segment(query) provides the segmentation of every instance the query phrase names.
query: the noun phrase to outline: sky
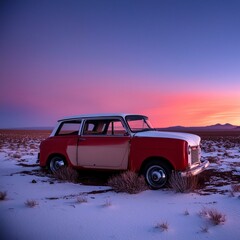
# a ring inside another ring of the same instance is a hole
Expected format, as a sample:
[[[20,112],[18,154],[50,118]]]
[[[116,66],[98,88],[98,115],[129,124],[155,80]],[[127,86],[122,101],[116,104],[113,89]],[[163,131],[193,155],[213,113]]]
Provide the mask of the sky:
[[[240,124],[240,1],[228,0],[147,0],[40,0],[1,0],[0,5],[0,128],[53,126],[57,120],[65,116],[80,114],[113,112],[136,113],[147,115],[155,127],[181,126],[204,126],[219,123]]]

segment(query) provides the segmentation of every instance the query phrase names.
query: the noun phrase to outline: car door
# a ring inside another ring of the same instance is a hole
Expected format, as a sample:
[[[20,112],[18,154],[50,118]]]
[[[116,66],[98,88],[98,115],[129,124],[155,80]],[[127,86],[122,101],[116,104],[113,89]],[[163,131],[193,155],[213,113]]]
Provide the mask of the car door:
[[[55,154],[59,154],[64,156],[70,161],[73,166],[77,166],[77,159],[76,155],[77,151],[77,143],[79,139],[79,131],[81,127],[81,120],[69,120],[71,121],[67,121],[61,122],[56,132],[55,133],[54,137],[49,138],[48,142],[48,155]]]
[[[128,165],[128,161],[130,141],[130,137],[126,130],[123,123],[122,123],[121,119],[99,119],[97,120],[86,120],[83,127],[83,130],[78,142],[78,153],[77,151],[78,166],[89,168],[104,169],[115,169],[122,170],[127,169]]]

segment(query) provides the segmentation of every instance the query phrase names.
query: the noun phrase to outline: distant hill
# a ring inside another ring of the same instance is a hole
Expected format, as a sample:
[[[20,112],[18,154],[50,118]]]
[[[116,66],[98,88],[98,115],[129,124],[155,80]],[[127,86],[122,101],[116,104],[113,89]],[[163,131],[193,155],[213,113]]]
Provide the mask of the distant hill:
[[[233,125],[228,123],[224,124],[219,124],[219,123],[217,124],[208,126],[198,127],[189,127],[179,126],[175,126],[164,128],[158,128],[158,130],[162,130],[177,131],[237,131],[235,130],[239,131],[240,130],[240,126]]]
[[[233,125],[228,123],[224,124],[219,124],[219,123],[214,125],[208,126],[206,126],[205,129],[216,130],[233,130],[237,128],[238,126]]]

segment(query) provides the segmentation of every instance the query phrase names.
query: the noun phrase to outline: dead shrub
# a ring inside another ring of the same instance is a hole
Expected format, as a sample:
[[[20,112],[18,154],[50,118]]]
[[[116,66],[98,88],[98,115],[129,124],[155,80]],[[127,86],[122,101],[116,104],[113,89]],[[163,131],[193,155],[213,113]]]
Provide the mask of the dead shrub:
[[[207,226],[203,226],[199,229],[201,229],[201,232],[206,233],[210,232],[209,231],[209,227]]]
[[[79,196],[78,198],[77,196],[76,202],[79,203],[87,203],[88,201],[87,197],[85,196]]]
[[[187,193],[195,191],[198,185],[198,177],[196,176],[191,176],[183,177],[177,172],[173,171],[170,178],[169,183],[170,185],[176,192]]]
[[[232,157],[231,156],[229,152],[225,151],[223,154],[224,157],[228,158]]]
[[[189,215],[189,211],[187,209],[184,211],[184,215],[187,216]]]
[[[200,216],[202,216],[208,219],[215,225],[223,224],[226,220],[226,218],[225,214],[224,214],[220,212],[215,209],[210,209],[204,208],[199,212]]]
[[[138,176],[138,174],[134,172],[128,171],[127,171],[112,177],[108,180],[108,185],[112,187],[116,192],[125,192],[131,194],[135,194],[143,191],[148,189],[148,187],[143,176]]]
[[[109,207],[113,204],[112,203],[110,199],[106,199],[105,203],[101,206],[105,207]]]
[[[35,200],[27,200],[25,203],[26,206],[30,208],[32,208],[38,205],[38,202]]]
[[[29,148],[31,149],[35,149],[34,150],[39,148],[34,144],[30,144]]]
[[[230,189],[229,193],[231,197],[235,197],[235,193],[240,193],[240,184],[233,184],[235,185],[231,185],[231,191]]]
[[[78,182],[79,175],[77,171],[71,167],[68,166],[64,166],[53,173],[54,177],[60,180],[71,182],[75,183]]]
[[[18,153],[14,153],[12,156],[13,158],[20,159],[21,157],[22,156]]]
[[[219,163],[219,158],[214,156],[210,156],[209,158],[208,156],[208,161],[211,163],[217,163],[215,164]]]
[[[160,229],[163,233],[163,231],[168,231],[169,227],[169,226],[168,222],[163,222],[161,223],[157,223],[155,227],[156,229]]]
[[[7,193],[6,191],[2,192],[1,190],[0,195],[0,200],[2,201],[6,199]]]
[[[234,184],[236,185],[231,185],[231,188],[233,192],[240,192],[240,184]]]

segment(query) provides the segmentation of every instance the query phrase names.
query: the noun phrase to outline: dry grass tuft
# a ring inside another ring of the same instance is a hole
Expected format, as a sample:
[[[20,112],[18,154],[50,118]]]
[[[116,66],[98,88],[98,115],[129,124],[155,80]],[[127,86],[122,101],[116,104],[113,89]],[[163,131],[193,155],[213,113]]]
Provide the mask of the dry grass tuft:
[[[169,226],[168,222],[160,222],[162,223],[157,223],[155,227],[156,229],[160,229],[163,233],[163,231],[168,231],[169,227]]]
[[[201,232],[206,233],[210,232],[209,231],[209,227],[207,226],[203,226],[199,229],[201,229]]]
[[[236,185],[231,185],[231,190],[234,192],[240,192],[240,184],[234,184]]]
[[[218,164],[219,162],[219,158],[215,156],[210,156],[209,155],[208,160],[210,163],[214,163]]]
[[[38,205],[38,202],[35,200],[27,200],[25,203],[26,206],[30,208],[32,208]]]
[[[17,153],[15,153],[11,156],[14,158],[19,159],[21,158],[21,154]]]
[[[187,216],[189,215],[189,211],[187,209],[184,211],[184,215]]]
[[[112,203],[110,199],[106,199],[105,203],[101,206],[105,207],[109,207],[113,204]]]
[[[235,185],[231,185],[231,190],[229,191],[230,195],[230,197],[235,197],[235,193],[240,193],[240,184],[233,184]]]
[[[68,166],[61,168],[55,172],[53,174],[54,177],[60,180],[62,180],[75,183],[78,182],[79,175],[77,171],[77,170],[74,169]]]
[[[7,193],[6,191],[2,192],[1,190],[0,195],[0,201],[2,201],[6,199]]]
[[[169,183],[170,185],[176,192],[187,193],[195,191],[198,185],[198,178],[197,176],[193,176],[183,177],[177,172],[173,171],[171,175]]]
[[[78,198],[77,196],[76,202],[79,203],[87,203],[88,201],[87,197],[85,196],[79,196]]]
[[[208,219],[215,225],[219,225],[225,223],[226,219],[226,218],[225,214],[224,214],[220,212],[215,209],[210,209],[204,208],[199,212],[200,216],[202,216]]]
[[[231,190],[229,190],[229,193],[230,197],[235,197],[235,193],[240,193],[240,184],[235,184],[231,185]]]
[[[125,192],[131,194],[135,194],[143,191],[148,189],[148,187],[143,176],[138,176],[137,173],[129,171],[127,171],[112,177],[108,180],[108,185],[112,187],[116,192]]]

